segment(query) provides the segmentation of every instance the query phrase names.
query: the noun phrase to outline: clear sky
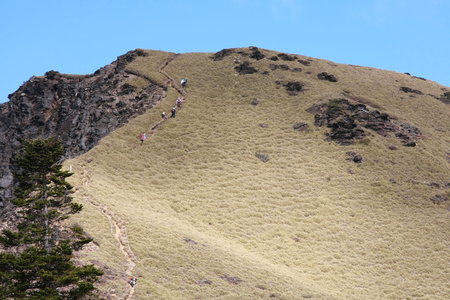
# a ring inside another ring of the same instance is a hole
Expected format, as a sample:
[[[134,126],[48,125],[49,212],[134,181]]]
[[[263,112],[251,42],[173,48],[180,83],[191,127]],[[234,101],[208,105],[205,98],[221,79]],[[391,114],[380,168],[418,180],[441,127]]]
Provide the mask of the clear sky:
[[[114,61],[116,57],[136,48],[160,50],[182,53],[187,52],[216,52],[224,48],[255,46],[267,49],[331,60],[336,62],[368,66],[401,72],[406,72],[450,86],[450,1],[446,0],[221,0],[6,0],[0,0],[0,102],[8,101],[7,95],[17,90],[22,83],[34,75],[42,75],[49,70],[55,70],[63,73],[86,74]]]

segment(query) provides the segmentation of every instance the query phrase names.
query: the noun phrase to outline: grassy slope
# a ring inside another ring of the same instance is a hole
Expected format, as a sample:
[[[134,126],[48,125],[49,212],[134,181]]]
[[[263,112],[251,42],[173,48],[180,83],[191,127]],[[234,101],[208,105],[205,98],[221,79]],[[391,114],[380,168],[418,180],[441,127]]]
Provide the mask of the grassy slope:
[[[190,79],[186,104],[175,119],[169,119],[142,147],[138,145],[136,136],[158,122],[161,111],[169,111],[177,95],[171,88],[166,100],[101,141],[99,145],[85,155],[68,162],[77,174],[73,181],[79,185],[79,201],[83,202],[82,193],[109,207],[126,223],[130,245],[138,260],[134,272],[140,279],[134,294],[136,299],[162,298],[189,299],[251,299],[273,296],[284,299],[298,299],[310,294],[317,299],[443,299],[450,288],[449,212],[444,205],[435,205],[428,199],[433,195],[449,191],[442,187],[450,177],[449,165],[443,154],[449,150],[450,107],[425,94],[442,95],[442,86],[398,73],[354,66],[342,65],[315,59],[306,67],[297,62],[277,62],[304,69],[301,73],[268,69],[269,60],[249,61],[261,72],[248,75],[235,75],[234,54],[217,63],[208,58],[209,54],[192,53],[179,56],[164,70],[178,81],[182,76]],[[324,128],[313,127],[314,116],[304,111],[312,104],[343,95],[344,89],[378,106],[384,111],[420,128],[425,136],[415,148],[402,147],[396,139],[372,135],[368,145],[341,146],[324,141]],[[85,210],[77,219],[100,244],[100,248],[87,254],[87,259],[95,259],[107,264],[115,271],[124,270],[106,219],[88,203]],[[157,66],[172,54],[150,51],[150,57],[139,57],[132,67],[145,65],[153,67],[134,69],[158,81],[164,80],[157,73]],[[289,96],[284,89],[275,85],[275,80],[299,80],[306,84],[306,91],[296,96]],[[363,154],[367,162],[357,165],[345,160],[347,150]],[[317,80],[316,74],[324,71],[337,75],[338,83]],[[125,288],[123,278],[111,278],[104,286],[115,286],[118,293]],[[420,90],[426,95],[413,97],[398,90],[401,85]],[[293,130],[292,125],[301,121],[310,123],[310,132],[300,133]],[[221,278],[226,275],[238,277],[244,281],[236,286]],[[257,151],[267,153],[271,159],[265,164],[255,157]],[[90,179],[87,185],[80,185],[82,169],[89,173]],[[258,107],[249,104],[254,96],[262,100]],[[388,145],[396,145],[400,150],[388,151]],[[430,182],[440,183],[440,188],[429,187]],[[212,284],[197,284],[202,280],[210,280]],[[269,128],[260,128],[259,123],[266,123]],[[271,72],[267,76],[261,75],[264,70]],[[185,242],[186,237],[198,243]]]

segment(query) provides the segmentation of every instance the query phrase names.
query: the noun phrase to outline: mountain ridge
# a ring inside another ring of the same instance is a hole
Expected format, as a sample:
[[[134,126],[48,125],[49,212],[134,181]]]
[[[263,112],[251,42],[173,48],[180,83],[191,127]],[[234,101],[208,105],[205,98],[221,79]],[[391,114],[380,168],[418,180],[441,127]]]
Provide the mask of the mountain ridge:
[[[0,186],[0,205],[6,206],[7,200],[12,196],[11,187],[13,182],[12,173],[8,167],[12,157],[12,153],[19,150],[22,139],[54,136],[62,140],[65,147],[65,154],[66,158],[77,156],[87,151],[97,144],[100,139],[112,131],[126,123],[129,119],[143,113],[161,100],[165,95],[167,87],[160,84],[127,72],[125,66],[143,53],[138,49],[121,56],[111,64],[100,69],[90,75],[75,75],[61,74],[55,71],[49,71],[43,76],[33,77],[22,85],[17,91],[9,96],[10,101],[0,105],[0,117],[1,121],[0,134],[0,149],[2,154],[0,158],[0,174],[2,179]],[[127,82],[144,80],[148,86],[144,89],[138,89]]]
[[[448,88],[409,75],[363,67],[349,66],[302,56],[252,47],[223,50],[216,53],[183,53],[164,65],[175,54],[145,50],[124,65],[125,69],[145,81],[134,82],[140,89],[150,82],[166,88],[165,97],[142,115],[129,119],[125,125],[111,132],[86,154],[66,161],[66,167],[74,171],[74,184],[78,190],[78,199],[86,208],[84,213],[75,219],[94,237],[98,245],[82,254],[81,259],[97,262],[107,269],[101,288],[112,300],[128,293],[126,268],[116,240],[109,230],[109,221],[86,197],[111,210],[126,228],[128,245],[136,256],[134,275],[140,279],[132,295],[137,299],[158,298],[209,298],[360,299],[362,294],[366,299],[441,299],[447,287],[448,229],[448,200],[444,200],[448,192],[449,164],[445,154],[450,151],[448,136],[450,113],[444,99]],[[140,146],[135,136],[161,122],[160,112],[170,110],[179,94],[177,83],[182,77],[190,80],[185,90],[186,100],[177,116],[161,123],[157,132]],[[380,122],[379,117],[396,122],[406,122],[421,132],[412,136],[415,146],[405,147],[389,123]],[[343,146],[332,141],[333,129],[351,140]],[[361,118],[362,110],[379,113],[369,126]],[[377,133],[376,128],[386,128],[386,134]],[[83,181],[83,174],[89,174],[90,181]],[[320,108],[315,112],[306,111],[314,106]],[[344,98],[349,104],[333,101]],[[365,131],[364,137],[355,133]]]

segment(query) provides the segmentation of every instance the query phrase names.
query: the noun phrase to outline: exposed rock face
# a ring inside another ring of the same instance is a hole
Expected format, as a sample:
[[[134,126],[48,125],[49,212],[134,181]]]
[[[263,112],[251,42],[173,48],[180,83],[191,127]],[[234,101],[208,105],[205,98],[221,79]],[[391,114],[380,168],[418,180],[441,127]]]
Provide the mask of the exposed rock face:
[[[285,88],[289,95],[294,96],[298,95],[303,89],[304,85],[303,83],[296,81],[283,81],[277,80],[275,83],[276,85],[285,87]]]
[[[277,55],[280,59],[287,61],[293,61],[297,59],[297,56],[293,55],[289,55],[284,53],[281,53]]]
[[[256,60],[260,60],[264,58],[266,56],[256,47],[250,47],[250,48],[252,52],[249,57]]]
[[[309,66],[311,63],[311,61],[306,60],[298,59],[298,63],[299,62],[303,65],[305,66]]]
[[[10,101],[0,105],[0,209],[6,205],[6,200],[12,196],[13,175],[10,165],[14,154],[19,150],[23,139],[54,136],[62,140],[66,151],[66,158],[80,155],[95,146],[99,140],[115,129],[123,125],[130,119],[144,112],[156,104],[166,95],[165,88],[147,80],[149,84],[144,88],[137,88],[129,83],[136,75],[127,73],[125,69],[126,65],[140,55],[146,55],[143,50],[135,50],[121,56],[113,63],[100,69],[93,74],[82,76],[60,74],[54,71],[47,72],[44,77],[33,77],[25,83],[14,93],[9,96]]]
[[[450,104],[450,92],[446,92],[444,93],[443,93],[439,99],[442,102],[446,104]]]
[[[219,61],[224,59],[223,58],[232,54],[236,51],[235,50],[234,48],[231,48],[227,49],[223,49],[220,51],[215,53],[211,58],[212,59],[215,61]]]
[[[236,48],[223,49],[220,51],[216,53],[211,57],[209,57],[215,61],[223,60],[226,56],[228,56],[232,54],[238,54],[243,56],[247,56],[252,59],[259,60],[260,60],[266,57],[265,56],[257,47],[252,46],[248,48],[251,52],[246,52],[241,50],[237,50]]]
[[[332,82],[336,82],[338,81],[336,77],[332,74],[330,74],[326,72],[322,72],[317,75],[317,78],[321,80],[324,80]]]
[[[251,65],[249,62],[246,61],[244,62],[238,66],[237,66],[234,68],[240,75],[251,74],[258,72],[258,70],[252,66]]]
[[[353,144],[354,140],[361,139],[369,134],[365,129],[369,129],[374,131],[383,136],[386,136],[390,133],[394,133],[396,137],[402,141],[403,145],[411,147],[416,146],[416,141],[421,135],[420,130],[414,126],[404,122],[399,122],[390,117],[388,114],[379,112],[378,110],[370,111],[366,105],[362,104],[352,104],[346,99],[332,99],[326,103],[313,106],[306,111],[315,114],[315,126],[326,126],[332,130],[328,134],[328,140],[332,140],[341,145],[348,145]]]
[[[300,68],[291,68],[287,65],[283,64],[276,65],[278,64],[270,64],[269,67],[272,71],[277,70],[289,71],[296,72],[302,72],[302,69]]]
[[[410,93],[422,95],[423,93],[421,91],[407,87],[402,86],[401,88],[400,86],[400,90],[406,93]]]
[[[288,65],[283,64],[279,65],[274,64],[270,64],[269,67],[272,70],[278,70],[276,69],[284,70],[288,70],[290,69]]]

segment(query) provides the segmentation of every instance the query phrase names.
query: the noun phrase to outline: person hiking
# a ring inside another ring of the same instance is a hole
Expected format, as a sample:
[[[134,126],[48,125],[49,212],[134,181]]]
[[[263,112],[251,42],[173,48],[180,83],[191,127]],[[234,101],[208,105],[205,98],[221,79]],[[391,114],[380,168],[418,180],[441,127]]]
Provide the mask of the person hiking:
[[[171,116],[169,117],[174,118],[175,118],[176,112],[176,107],[173,107],[171,110]]]
[[[145,132],[140,134],[139,139],[141,143],[142,146],[143,144],[143,143],[147,138],[147,136]]]
[[[131,287],[133,287],[137,284],[137,280],[139,280],[135,277],[133,277],[127,282],[129,283]]]
[[[179,109],[182,105],[182,103],[183,101],[181,97],[178,97],[176,100],[176,105]]]
[[[180,80],[182,81],[179,83],[181,83],[181,87],[184,88],[186,87],[187,83],[187,79],[184,78]]]
[[[162,112],[161,116],[163,120],[167,120],[167,117],[165,112]]]

